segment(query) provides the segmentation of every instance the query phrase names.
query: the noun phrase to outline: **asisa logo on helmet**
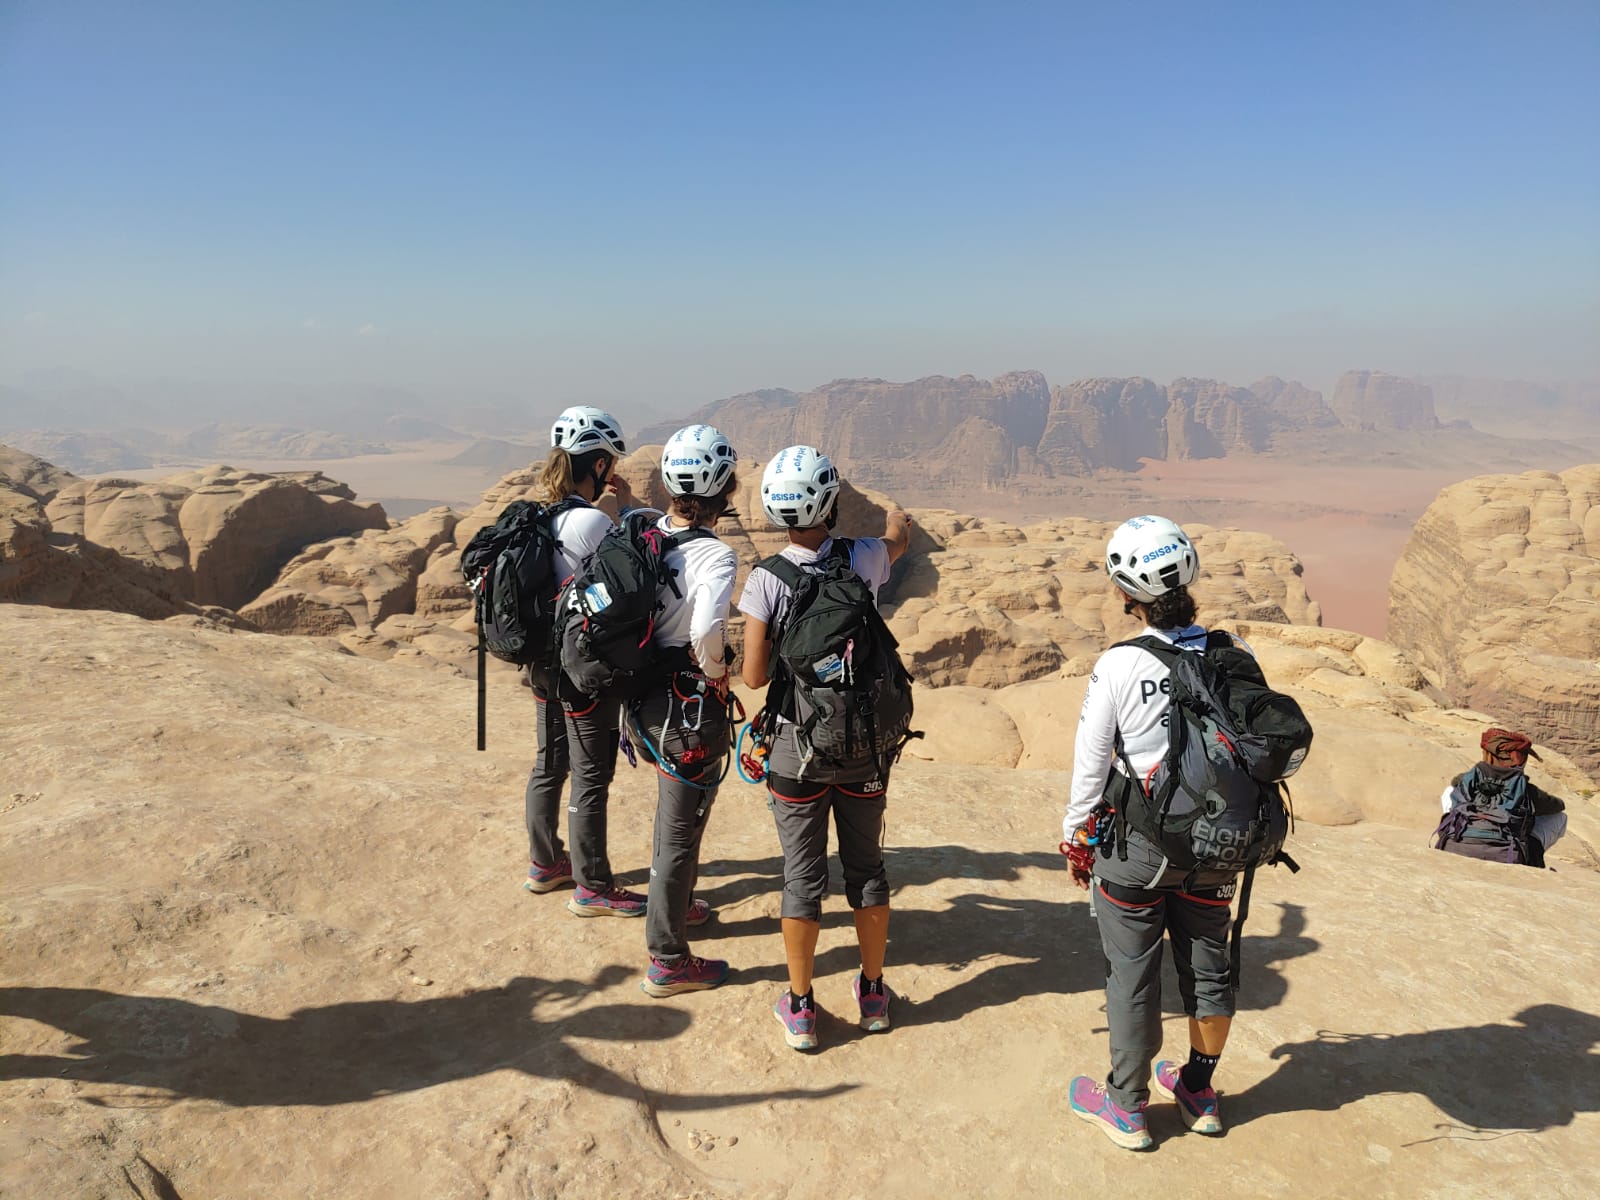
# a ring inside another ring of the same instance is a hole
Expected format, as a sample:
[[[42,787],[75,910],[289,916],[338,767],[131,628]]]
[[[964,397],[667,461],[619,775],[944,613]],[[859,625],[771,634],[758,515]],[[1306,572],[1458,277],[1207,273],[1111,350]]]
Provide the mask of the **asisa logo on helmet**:
[[[700,460],[696,458],[674,458],[669,460],[669,466],[674,467],[692,467],[700,465]]]
[[[777,502],[786,501],[797,501],[804,498],[802,494],[798,493],[773,493],[768,498],[773,501]]]
[[[1141,563],[1147,563],[1174,553],[1178,552],[1180,548],[1176,543],[1169,543],[1141,557]]]

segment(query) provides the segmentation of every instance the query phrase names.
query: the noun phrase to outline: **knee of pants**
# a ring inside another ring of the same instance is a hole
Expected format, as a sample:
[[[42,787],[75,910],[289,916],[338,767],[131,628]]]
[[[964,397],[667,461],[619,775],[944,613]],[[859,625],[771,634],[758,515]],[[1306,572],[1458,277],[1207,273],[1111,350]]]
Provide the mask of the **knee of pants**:
[[[865,877],[846,875],[845,888],[847,901],[853,909],[857,909],[889,904],[890,892],[885,868],[880,864],[875,873]]]
[[[783,918],[820,922],[822,909],[822,898],[825,893],[825,885],[814,888],[808,885],[786,882],[782,893],[781,914]]]

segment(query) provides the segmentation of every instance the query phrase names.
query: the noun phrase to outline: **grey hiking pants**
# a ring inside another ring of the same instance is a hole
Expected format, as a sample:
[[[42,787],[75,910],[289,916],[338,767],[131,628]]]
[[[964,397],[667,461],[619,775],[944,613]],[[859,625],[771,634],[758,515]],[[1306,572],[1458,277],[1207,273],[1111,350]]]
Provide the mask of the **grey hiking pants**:
[[[563,786],[571,773],[568,831],[574,879],[580,885],[600,892],[611,888],[614,880],[607,853],[607,803],[618,751],[619,707],[615,701],[596,701],[578,694],[566,695],[571,685],[558,685],[554,697],[536,683],[534,689],[538,710],[538,752],[528,778],[525,795],[525,814],[531,862],[543,867],[556,863],[565,850],[557,829]]]
[[[810,783],[768,775],[770,801],[784,858],[784,882],[781,917],[820,922],[822,902],[827,892],[829,817],[831,812],[836,828],[847,901],[852,909],[887,905],[890,899],[884,856],[886,789],[878,778],[862,784]]]
[[[658,799],[655,817],[646,924],[647,949],[651,957],[668,966],[678,966],[688,954],[687,916],[697,878],[701,844],[708,817],[718,791],[714,785],[707,791],[672,778],[658,770]],[[722,772],[723,757],[701,764],[698,774],[679,773],[690,779],[718,780]]]
[[[1124,1109],[1135,1110],[1148,1099],[1151,1064],[1162,1045],[1161,967],[1163,932],[1170,936],[1184,1010],[1190,1017],[1232,1016],[1235,1008],[1228,949],[1234,883],[1198,888],[1192,893],[1173,887],[1142,889],[1105,881],[1097,875],[1094,882],[1096,916],[1107,966],[1106,1007],[1110,1035],[1111,1069],[1106,1088],[1112,1100]]]

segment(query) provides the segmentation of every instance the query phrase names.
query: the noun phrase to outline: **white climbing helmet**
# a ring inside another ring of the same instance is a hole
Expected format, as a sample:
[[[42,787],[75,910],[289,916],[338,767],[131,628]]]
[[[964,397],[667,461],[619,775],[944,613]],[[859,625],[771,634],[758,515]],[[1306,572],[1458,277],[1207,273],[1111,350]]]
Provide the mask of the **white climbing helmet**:
[[[689,495],[712,497],[720,494],[734,474],[738,456],[727,438],[713,426],[700,424],[683,428],[674,433],[664,447],[661,463],[661,475],[668,492],[674,496]]]
[[[815,447],[801,445],[785,448],[767,464],[762,477],[761,500],[766,516],[773,525],[786,528],[812,528],[824,522],[835,505],[840,489],[839,475],[830,460]]]
[[[627,454],[620,423],[609,412],[589,406],[574,406],[566,409],[558,416],[552,427],[551,446],[575,455],[598,449],[606,449],[618,456]]]
[[[1107,544],[1105,559],[1106,570],[1118,587],[1135,600],[1147,603],[1172,590],[1190,585],[1199,575],[1199,559],[1192,542],[1177,524],[1163,517],[1148,515],[1131,518],[1118,527]]]

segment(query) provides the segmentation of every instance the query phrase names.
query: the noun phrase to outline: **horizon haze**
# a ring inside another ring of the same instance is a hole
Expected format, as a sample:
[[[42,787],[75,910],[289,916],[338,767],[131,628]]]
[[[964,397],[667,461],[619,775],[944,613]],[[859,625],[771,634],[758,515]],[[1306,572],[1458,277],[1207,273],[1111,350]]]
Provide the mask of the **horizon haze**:
[[[0,12],[0,156],[20,185],[0,193],[0,385],[43,371],[85,372],[124,394],[174,391],[256,405],[370,389],[548,408],[594,402],[642,422],[756,388],[812,388],[832,378],[993,375],[1027,366],[1058,380],[1111,376],[1296,379],[1326,393],[1347,368],[1554,383],[1600,377],[1600,159],[1588,121],[1600,105],[1600,10],[1591,5],[1357,5],[1335,11],[1158,5],[1124,9],[827,4],[789,12],[624,5],[394,11],[371,3],[243,9],[22,2]]]

